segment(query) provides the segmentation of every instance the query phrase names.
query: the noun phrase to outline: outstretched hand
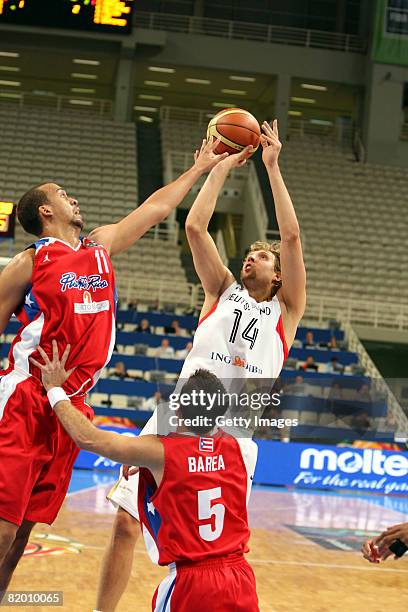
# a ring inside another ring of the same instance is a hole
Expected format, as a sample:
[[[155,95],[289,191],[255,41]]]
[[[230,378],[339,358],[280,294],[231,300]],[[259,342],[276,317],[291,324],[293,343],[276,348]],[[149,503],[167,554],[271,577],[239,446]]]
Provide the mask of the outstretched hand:
[[[29,359],[32,364],[41,370],[42,380],[43,385],[47,392],[54,387],[61,387],[65,381],[69,378],[75,368],[66,371],[65,366],[70,352],[71,346],[68,344],[65,348],[60,360],[56,340],[52,341],[53,356],[51,361],[48,356],[42,348],[38,345],[37,349],[44,362],[43,364],[31,357]]]
[[[273,122],[272,126],[266,121],[263,122],[262,127],[263,132],[260,138],[262,149],[263,147],[262,158],[264,163],[267,168],[272,168],[277,162],[282,146],[282,144],[279,140],[278,124],[276,118]]]
[[[215,149],[221,141],[219,139],[215,139],[211,136],[208,140],[204,139],[201,146],[200,150],[196,150],[194,154],[195,168],[202,174],[209,172],[219,163],[223,160],[228,157],[228,153],[218,154],[215,153]]]

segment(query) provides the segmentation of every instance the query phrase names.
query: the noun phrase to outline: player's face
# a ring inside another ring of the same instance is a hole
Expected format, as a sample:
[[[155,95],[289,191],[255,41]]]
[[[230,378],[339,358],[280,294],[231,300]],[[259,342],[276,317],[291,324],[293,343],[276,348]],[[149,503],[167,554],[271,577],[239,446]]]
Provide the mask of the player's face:
[[[63,222],[76,227],[82,230],[84,223],[79,209],[78,202],[75,198],[68,196],[65,189],[56,184],[51,183],[42,187],[47,194],[48,201],[51,206],[53,217],[56,221]]]
[[[273,280],[277,280],[280,276],[275,271],[275,256],[270,252],[262,250],[249,252],[244,261],[241,271],[241,278],[242,282],[255,280],[264,283],[272,283]]]

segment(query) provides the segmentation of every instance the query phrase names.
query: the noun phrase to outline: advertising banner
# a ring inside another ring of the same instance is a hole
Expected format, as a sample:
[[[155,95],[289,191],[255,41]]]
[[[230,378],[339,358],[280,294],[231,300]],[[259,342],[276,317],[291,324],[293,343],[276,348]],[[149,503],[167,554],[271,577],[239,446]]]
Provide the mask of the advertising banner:
[[[312,488],[336,489],[370,491],[381,493],[408,494],[408,453],[379,450],[315,445],[316,444],[285,443],[260,440],[257,441],[259,449],[258,461],[254,481],[259,484],[288,485]]]
[[[376,8],[372,58],[375,62],[380,63],[408,66],[408,0],[376,0]]]

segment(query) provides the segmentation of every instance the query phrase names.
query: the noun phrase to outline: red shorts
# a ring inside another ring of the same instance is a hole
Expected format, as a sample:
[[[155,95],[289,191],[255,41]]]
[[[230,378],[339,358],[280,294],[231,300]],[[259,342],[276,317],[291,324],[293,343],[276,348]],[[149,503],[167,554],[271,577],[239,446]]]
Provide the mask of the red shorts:
[[[25,379],[16,373],[12,372],[0,378],[0,517],[20,526],[23,519],[51,524],[55,519],[63,502],[69,485],[73,466],[79,450],[60,424],[49,404],[46,393],[39,380],[32,377]],[[90,419],[93,415],[92,409],[84,403],[85,397],[70,399],[78,409]]]
[[[152,601],[152,612],[202,612],[206,611],[215,612],[259,612],[258,597],[257,598],[255,577],[252,569],[243,556],[234,556],[215,559],[193,564],[177,564],[157,588]]]

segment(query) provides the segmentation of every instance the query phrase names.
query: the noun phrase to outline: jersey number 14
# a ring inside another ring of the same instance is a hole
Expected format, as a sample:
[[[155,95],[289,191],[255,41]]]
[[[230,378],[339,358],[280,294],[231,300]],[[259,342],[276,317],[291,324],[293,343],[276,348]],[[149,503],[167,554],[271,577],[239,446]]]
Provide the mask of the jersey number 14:
[[[250,342],[250,349],[253,349],[256,340],[258,335],[259,329],[255,327],[258,320],[254,317],[243,331],[241,335],[243,339]],[[232,329],[229,340],[229,342],[234,343],[236,339],[238,331],[242,316],[242,311],[238,309],[234,309],[235,318],[234,323]]]

